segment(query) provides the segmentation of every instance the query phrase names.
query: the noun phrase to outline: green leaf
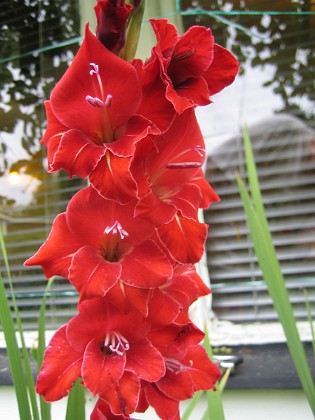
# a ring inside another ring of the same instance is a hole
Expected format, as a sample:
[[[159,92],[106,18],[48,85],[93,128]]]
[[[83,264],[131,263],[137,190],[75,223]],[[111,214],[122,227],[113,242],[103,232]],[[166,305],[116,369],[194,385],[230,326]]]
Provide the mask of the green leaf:
[[[299,376],[301,383],[314,415],[315,415],[315,388],[303,345],[300,339],[288,293],[285,284],[270,233],[261,196],[258,178],[249,137],[245,129],[245,150],[249,183],[252,196],[251,198],[243,182],[239,176],[237,176],[237,181],[251,236],[254,246],[256,256],[270,295],[285,333],[289,350]]]
[[[15,390],[20,418],[23,419],[32,419],[31,414],[27,391],[27,387],[25,382],[23,364],[15,333],[15,327],[9,303],[1,274],[0,272],[0,299],[1,303],[0,308],[0,319],[4,336],[6,342],[7,352],[13,383]],[[6,260],[6,255],[2,233],[1,228],[0,231],[1,245],[4,258]]]
[[[188,420],[190,416],[200,400],[200,399],[204,393],[204,391],[200,391],[195,393],[189,404],[185,410],[181,418],[183,420]]]
[[[85,392],[84,388],[81,384],[81,379],[79,378],[73,386],[68,397],[67,409],[66,414],[66,420],[85,420]]]
[[[39,314],[38,327],[38,343],[37,356],[36,361],[37,359],[38,372],[42,366],[46,345],[45,339],[46,321],[46,317],[45,319],[46,311],[46,300],[48,291],[49,291],[54,280],[53,276],[48,282],[45,290],[41,305]],[[51,404],[46,402],[42,396],[40,396],[40,404],[41,420],[51,420]]]
[[[206,392],[207,400],[208,405],[206,415],[205,413],[205,418],[209,420],[225,420],[224,410],[223,407],[222,396],[218,386],[216,390],[210,390]],[[205,325],[205,331],[204,346],[210,359],[213,361],[213,355],[212,348],[210,343],[208,331]]]
[[[315,357],[315,335],[313,323],[311,308],[307,290],[305,289],[304,288],[304,293],[306,302],[306,306],[308,317],[312,338],[312,344],[314,359]]]

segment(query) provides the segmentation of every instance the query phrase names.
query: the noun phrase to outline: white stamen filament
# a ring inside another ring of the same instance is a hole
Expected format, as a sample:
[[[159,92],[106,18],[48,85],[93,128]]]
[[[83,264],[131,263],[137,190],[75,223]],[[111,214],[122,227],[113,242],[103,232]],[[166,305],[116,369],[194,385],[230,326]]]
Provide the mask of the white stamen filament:
[[[129,236],[128,232],[123,229],[121,225],[118,221],[115,221],[113,225],[111,226],[107,226],[104,231],[105,234],[109,234],[110,233],[115,234],[119,234],[120,238],[123,239]]]
[[[109,94],[105,97],[102,80],[100,76],[99,70],[99,66],[94,63],[89,63],[92,68],[90,71],[91,76],[95,75],[99,86],[101,99],[97,98],[88,96],[88,97],[94,99],[98,99],[95,101],[92,100],[94,106],[100,107],[99,104],[102,103],[102,115],[103,135],[101,141],[103,143],[109,143],[113,141],[113,131],[111,126],[111,122],[106,108],[110,107],[112,103],[112,95]]]
[[[128,341],[121,333],[117,332],[113,331],[115,332],[108,332],[106,335],[104,342],[104,346],[107,347],[113,352],[121,356],[123,355],[125,351],[129,350],[130,346]]]

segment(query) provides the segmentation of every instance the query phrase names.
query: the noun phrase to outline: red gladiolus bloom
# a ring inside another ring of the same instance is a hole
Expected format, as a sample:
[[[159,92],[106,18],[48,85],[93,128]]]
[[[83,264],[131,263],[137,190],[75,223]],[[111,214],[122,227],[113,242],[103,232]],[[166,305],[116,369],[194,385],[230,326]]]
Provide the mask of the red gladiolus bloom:
[[[199,207],[208,207],[210,203],[220,199],[207,182],[201,183],[199,179],[203,176],[201,167],[205,159],[205,148],[204,141],[194,114],[193,110],[188,110],[181,115],[176,117],[170,129],[162,135],[155,137],[151,136],[138,143],[133,161],[130,168],[133,177],[137,184],[139,201],[136,207],[136,214],[150,219],[158,226],[171,221],[177,212],[181,212],[183,216],[196,219]]]
[[[124,0],[97,0],[97,4],[94,8],[96,14],[97,20],[96,36],[101,41],[104,46],[117,55],[123,47],[125,42],[125,35],[128,16],[132,10],[132,5],[126,4]]]
[[[82,300],[105,295],[119,280],[125,284],[142,288],[148,288],[157,287],[166,282],[172,274],[172,266],[165,254],[151,237],[154,230],[154,226],[138,217],[134,218],[134,204],[122,205],[112,200],[103,199],[93,188],[89,187],[78,192],[69,203],[66,212],[61,214],[56,218],[51,232],[48,238],[35,255],[25,262],[25,266],[41,265],[47,278],[56,275],[64,276],[76,287]]]
[[[160,120],[165,128],[165,118],[171,120],[174,116],[166,117],[167,110],[161,110],[153,115],[154,123],[145,116],[150,114],[150,108],[145,106],[146,100],[143,101],[142,92],[137,73],[133,66],[110,52],[87,28],[84,40],[75,58],[67,71],[52,92],[50,101],[46,103],[48,123],[47,131],[41,141],[48,148],[48,165],[50,173],[61,169],[67,170],[70,176],[76,175],[83,178],[90,176],[90,182],[103,196],[115,199],[121,202],[127,202],[135,193],[135,186],[128,169],[128,157],[133,155],[135,144],[149,133],[159,134],[160,130],[157,126]],[[148,106],[151,102],[150,95],[148,95]],[[141,104],[141,115],[137,114]],[[121,191],[117,193],[118,186]]]
[[[96,299],[83,302],[79,308],[80,313],[71,320],[68,324],[60,328],[52,339],[45,353],[43,365],[37,380],[36,390],[48,401],[55,401],[66,395],[77,378],[81,377],[84,385],[94,395],[99,395],[106,400],[114,414],[130,415],[135,409],[139,400],[140,380],[155,382],[165,375],[165,365],[164,360],[160,353],[151,343],[147,337],[151,325],[137,312],[130,312],[124,313],[114,306],[108,303],[104,304],[103,299]],[[116,399],[119,394],[120,400]]]
[[[195,391],[213,389],[217,381],[221,375],[219,368],[209,359],[205,350],[198,342],[200,334],[198,338],[198,329],[191,324],[185,327],[175,326],[164,327],[160,330],[153,331],[149,336],[154,346],[160,351],[164,358],[166,367],[166,373],[161,379],[154,383],[150,384],[142,382],[147,401],[155,410],[159,416],[164,419],[179,419],[179,402],[191,397]]]
[[[152,61],[156,61],[160,68],[161,77],[164,82],[166,89],[166,97],[173,105],[177,113],[182,113],[185,109],[199,105],[205,105],[211,103],[210,96],[218,92],[233,82],[239,68],[237,60],[225,49],[215,44],[210,30],[204,27],[196,26],[191,27],[181,36],[179,36],[176,27],[168,22],[164,19],[152,19],[151,23],[157,38],[157,45],[153,48],[152,55],[148,63],[151,65]]]

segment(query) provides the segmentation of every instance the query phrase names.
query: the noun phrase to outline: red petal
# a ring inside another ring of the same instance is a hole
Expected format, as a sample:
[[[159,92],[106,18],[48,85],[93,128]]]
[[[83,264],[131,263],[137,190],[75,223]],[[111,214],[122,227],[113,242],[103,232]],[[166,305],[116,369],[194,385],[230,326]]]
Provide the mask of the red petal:
[[[122,272],[121,277],[122,281],[128,285],[136,287],[148,288],[157,287],[163,284],[172,274],[172,266],[166,256],[157,245],[153,241],[149,240],[139,245],[130,253],[125,256],[121,262],[122,264]]]
[[[157,44],[155,48],[158,54],[162,54],[166,58],[171,58],[174,48],[179,38],[176,27],[165,19],[150,19],[150,22],[155,33],[157,40]]]
[[[142,88],[143,94],[143,98],[138,113],[152,122],[164,133],[170,126],[175,116],[175,111],[173,105],[165,98],[165,85],[163,81],[160,77],[160,66],[159,62],[155,56],[152,56],[150,61],[143,66],[142,60],[134,60],[133,64],[137,70]]]
[[[220,377],[221,373],[217,365],[210,361],[204,348],[200,345],[188,349],[184,359],[183,360],[192,379],[195,391],[204,390],[208,390],[214,388],[215,384]]]
[[[46,112],[47,120],[47,128],[42,139],[40,140],[41,144],[47,145],[50,139],[54,136],[60,136],[67,131],[68,131],[68,127],[67,127],[60,123],[60,122],[52,111],[50,101],[48,101],[48,100],[44,102]]]
[[[82,358],[83,354],[72,348],[67,339],[66,334],[66,326],[62,326],[55,334],[51,340],[47,349],[45,352],[43,365],[37,379],[36,389],[37,393],[43,395],[46,401],[55,401],[67,395],[73,384],[80,375],[82,362]]]
[[[133,413],[136,409],[138,403],[140,390],[140,382],[138,378],[135,374],[131,372],[125,371],[119,382],[117,386],[111,388],[102,396],[108,403],[110,407],[112,412],[116,415],[120,415],[124,416]]]
[[[80,295],[81,300],[105,296],[110,289],[117,283],[121,273],[121,264],[107,261],[99,255],[99,251],[97,249],[87,246],[83,246],[74,256],[69,271],[69,280],[77,290]]]
[[[67,171],[71,177],[74,175],[84,178],[88,177],[106,151],[106,148],[96,144],[92,141],[81,131],[71,129],[64,133],[60,140],[57,148],[53,157],[50,161],[49,167],[50,171],[56,171],[63,169]],[[50,142],[55,141],[53,138],[49,143],[48,146],[50,146]],[[53,145],[55,147],[54,142]]]
[[[200,170],[198,175],[191,181],[195,182],[193,183],[199,187],[201,195],[201,200],[199,204],[200,209],[201,208],[208,208],[211,203],[217,202],[221,201],[219,197],[205,178],[203,174],[202,170]]]
[[[123,204],[126,203],[136,196],[136,185],[129,171],[130,159],[125,157],[118,157],[107,151],[105,156],[102,157],[97,166],[90,175],[90,180],[91,184],[98,192],[102,196],[106,198],[111,199]]]
[[[135,215],[145,218],[153,223],[157,226],[171,221],[175,215],[177,211],[175,207],[163,201],[151,191],[146,195],[144,197],[140,198],[136,206]]]
[[[105,400],[101,398],[99,398],[91,414],[90,419],[91,420],[121,420],[130,419],[130,416],[118,415],[113,414],[109,406]]]
[[[205,80],[201,78],[195,79],[191,78],[186,81],[185,84],[174,87],[173,85],[169,84],[167,86],[167,92],[166,96],[172,103],[175,109],[178,114],[182,114],[186,109],[194,107],[197,105],[202,106],[209,104],[211,102],[209,98],[210,93],[209,92],[208,86]]]
[[[82,242],[75,237],[70,230],[66,222],[65,212],[57,216],[53,223],[51,231],[47,239],[34,256],[25,261],[25,266],[41,265],[47,278],[57,275],[68,278],[68,271],[74,252],[82,246]]]
[[[204,75],[209,87],[210,95],[213,95],[219,92],[227,86],[231,84],[234,80],[239,70],[239,66],[238,62],[234,56],[230,52],[224,48],[214,43],[214,57],[212,62],[210,66]]]
[[[139,378],[144,379],[150,382],[154,382],[160,379],[165,373],[165,366],[163,357],[160,353],[146,338],[142,340],[137,342],[132,343],[129,350],[125,353],[127,357],[125,369],[134,372]]]
[[[155,324],[160,325],[167,325],[174,321],[178,315],[179,311],[180,311],[180,307],[179,303],[175,301],[172,297],[158,288],[154,289],[153,293],[148,305],[149,311],[148,317],[149,321]]]
[[[169,398],[159,390],[156,386],[152,385],[148,385],[145,390],[146,397],[148,402],[154,409],[159,417],[164,420],[180,420],[179,413],[179,401]]]
[[[82,367],[82,376],[85,385],[93,395],[106,393],[110,388],[116,385],[122,376],[126,360],[125,354],[119,355],[113,353],[110,355],[105,355],[101,350],[101,344],[96,340],[91,340],[87,346],[84,355]]]
[[[156,385],[162,393],[172,399],[177,400],[184,400],[192,397],[194,390],[192,380],[188,372],[184,371],[186,370],[180,371],[172,372],[167,369],[165,376],[158,381]]]
[[[175,47],[170,65],[168,69],[168,73],[174,85],[177,86],[186,81],[191,78],[197,78],[202,77],[203,73],[207,70],[213,58],[213,37],[210,29],[199,26],[193,26],[186,31],[180,38]]]
[[[185,218],[177,215],[170,223],[160,226],[157,230],[159,237],[168,251],[175,260],[182,263],[195,263],[199,261],[204,251],[204,245],[207,235],[207,225],[198,222],[192,219]]]

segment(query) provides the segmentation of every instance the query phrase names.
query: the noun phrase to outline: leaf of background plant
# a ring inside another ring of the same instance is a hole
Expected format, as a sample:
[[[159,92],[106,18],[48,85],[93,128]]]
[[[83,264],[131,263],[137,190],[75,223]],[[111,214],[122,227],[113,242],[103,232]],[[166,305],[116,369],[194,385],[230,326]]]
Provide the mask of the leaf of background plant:
[[[45,333],[46,327],[46,317],[45,319],[46,311],[46,302],[47,294],[54,280],[53,276],[48,282],[45,290],[41,305],[39,314],[38,327],[38,345],[37,356],[36,361],[37,359],[38,372],[41,367],[43,362],[44,354],[46,347]],[[42,396],[40,396],[40,404],[41,420],[51,420],[51,404],[46,402]]]
[[[0,308],[0,320],[2,324],[2,328],[6,342],[7,352],[13,383],[15,390],[20,418],[23,419],[31,419],[31,414],[27,392],[26,384],[24,378],[24,372],[20,353],[15,334],[15,328],[10,307],[4,286],[3,280],[0,273],[0,299],[1,303]]]
[[[207,411],[203,418],[210,420],[225,420],[224,409],[223,410],[222,396],[218,386],[216,390],[210,390],[206,392],[207,399],[208,405]],[[213,361],[213,355],[212,348],[210,343],[208,331],[205,325],[205,331],[204,346],[210,359]]]
[[[183,420],[188,420],[190,416],[194,410],[200,400],[200,399],[204,393],[204,391],[200,391],[195,393],[189,404],[185,410],[181,418]]]
[[[18,329],[21,342],[22,354],[23,355],[22,362],[22,372],[24,369],[26,380],[25,384],[24,376],[20,377],[20,381],[25,385],[26,395],[28,394],[30,400],[32,411],[33,416],[33,420],[39,420],[39,415],[33,375],[31,367],[30,359],[28,351],[26,347],[24,337],[22,323],[19,314],[19,312],[15,297],[7,252],[6,251],[5,243],[3,234],[0,228],[0,237],[1,249],[7,273],[11,295],[15,316],[16,322]],[[5,323],[9,322],[10,328],[15,336],[15,326],[12,317],[11,311],[9,306],[9,313],[13,322],[11,324],[7,317]],[[11,345],[9,350],[7,343],[7,349],[8,353],[13,350],[14,358],[13,362],[16,363],[17,354],[14,348],[14,343],[12,348]],[[4,293],[5,295],[5,290],[4,285],[1,278],[1,282],[3,286]],[[7,298],[6,300],[8,305],[9,305]]]
[[[68,398],[66,416],[66,420],[85,420],[85,390],[81,383],[80,377],[75,383],[72,388],[69,394]]]
[[[300,339],[295,320],[292,307],[290,303],[288,294],[272,240],[267,221],[261,196],[257,174],[248,132],[245,131],[245,150],[249,183],[251,191],[253,203],[241,178],[237,175],[237,181],[247,220],[257,259],[274,305],[287,338],[287,343],[290,353],[309,403],[314,415],[315,415],[315,389],[311,373],[308,364],[303,345]]]
[[[315,357],[315,334],[313,325],[313,321],[312,316],[310,303],[307,290],[305,289],[304,288],[304,293],[306,302],[306,306],[308,317],[308,321],[309,321],[312,338],[312,344],[314,359]]]

